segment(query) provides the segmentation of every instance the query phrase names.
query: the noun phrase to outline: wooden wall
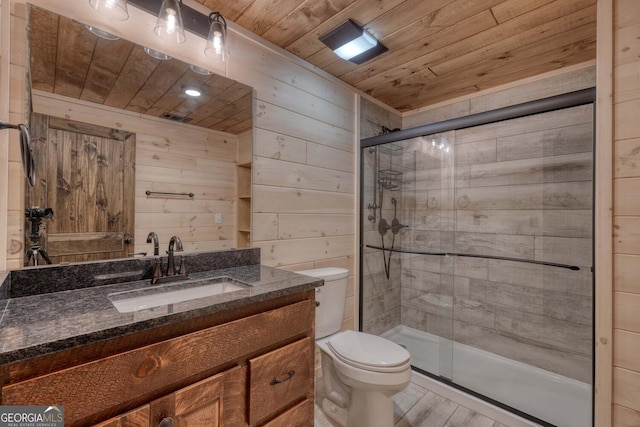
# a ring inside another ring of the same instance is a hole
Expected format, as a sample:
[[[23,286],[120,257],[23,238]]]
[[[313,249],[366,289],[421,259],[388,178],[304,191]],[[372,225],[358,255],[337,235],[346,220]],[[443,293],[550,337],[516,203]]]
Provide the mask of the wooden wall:
[[[13,130],[2,130],[0,134],[0,234],[2,240],[0,244],[0,268],[21,268],[24,251],[22,228],[24,220],[24,173],[22,167],[18,132]],[[0,59],[0,92],[2,96],[0,103],[0,119],[14,124],[25,123],[25,112],[28,108],[27,103],[25,79],[26,69],[25,33],[26,26],[24,5],[14,3],[4,0],[2,4],[0,23],[1,32]]]
[[[613,358],[613,425],[623,427],[640,425],[640,335],[640,257],[640,66],[640,6],[636,0],[613,0],[613,64],[614,86],[613,98],[614,176],[613,194],[614,212],[613,249],[614,253]]]

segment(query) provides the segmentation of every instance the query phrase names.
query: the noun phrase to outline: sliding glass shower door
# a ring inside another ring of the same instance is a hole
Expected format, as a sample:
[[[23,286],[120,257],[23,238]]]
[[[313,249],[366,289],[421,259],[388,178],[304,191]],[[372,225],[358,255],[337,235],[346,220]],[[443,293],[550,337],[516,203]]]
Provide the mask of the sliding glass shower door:
[[[362,330],[386,337],[410,349],[414,368],[535,419],[558,426],[590,426],[593,355],[592,207],[593,203],[593,105],[587,104],[464,128],[440,132],[363,148],[362,277]]]

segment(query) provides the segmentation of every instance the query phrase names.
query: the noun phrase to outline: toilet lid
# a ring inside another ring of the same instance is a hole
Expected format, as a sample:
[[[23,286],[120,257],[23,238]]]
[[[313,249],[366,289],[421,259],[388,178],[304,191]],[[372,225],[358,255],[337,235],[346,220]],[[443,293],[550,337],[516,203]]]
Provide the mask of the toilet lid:
[[[378,336],[356,331],[349,330],[339,334],[328,341],[328,345],[335,355],[345,362],[360,368],[377,371],[395,371],[400,368],[404,369],[410,359],[410,355],[408,351],[395,343]]]

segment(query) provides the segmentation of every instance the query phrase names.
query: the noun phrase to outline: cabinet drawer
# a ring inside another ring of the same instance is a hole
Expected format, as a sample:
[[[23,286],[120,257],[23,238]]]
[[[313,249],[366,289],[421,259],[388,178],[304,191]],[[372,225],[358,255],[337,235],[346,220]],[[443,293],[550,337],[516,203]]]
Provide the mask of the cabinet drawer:
[[[31,379],[4,386],[1,401],[3,405],[24,405],[56,403],[65,407],[65,421],[68,426],[80,425],[92,421],[94,415],[111,416],[121,412],[121,408],[145,403],[140,397],[157,398],[157,390],[167,390],[184,387],[188,378],[193,378],[224,364],[296,336],[312,333],[314,311],[312,302],[307,300],[168,340]]]
[[[253,425],[268,417],[275,415],[283,409],[298,400],[313,396],[313,362],[312,345],[311,338],[307,337],[291,344],[249,360],[250,387],[249,392],[249,423]]]
[[[284,426],[291,427],[314,427],[314,407],[312,401],[308,400],[304,400],[304,401],[283,413],[263,426],[266,427],[280,427]]]
[[[143,407],[136,409],[125,414],[95,425],[94,427],[119,427],[123,426],[132,427],[146,427],[150,426],[150,409],[149,405],[144,405]]]

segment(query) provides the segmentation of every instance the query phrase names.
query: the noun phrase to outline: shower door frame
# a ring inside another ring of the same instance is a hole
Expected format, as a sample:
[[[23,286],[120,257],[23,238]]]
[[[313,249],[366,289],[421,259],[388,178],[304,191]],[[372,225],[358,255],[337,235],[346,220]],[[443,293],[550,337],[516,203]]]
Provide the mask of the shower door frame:
[[[360,177],[359,230],[359,299],[358,314],[359,321],[358,330],[363,331],[363,288],[364,284],[363,257],[365,245],[363,239],[365,203],[364,198],[364,157],[361,153],[365,148],[376,147],[384,144],[455,130],[459,130],[548,112],[590,104],[593,104],[593,170],[595,175],[597,161],[596,156],[596,87],[589,88],[509,106],[497,109],[451,119],[363,139],[360,142]],[[512,407],[469,389],[445,378],[425,371],[412,365],[412,369],[420,373],[522,417],[545,426],[553,427],[553,425]],[[592,265],[591,269],[593,302],[592,307],[592,353],[591,418],[593,427],[595,420],[595,296],[595,251],[592,251]],[[596,195],[594,178],[593,182],[592,223],[592,247],[595,247],[595,217]]]

